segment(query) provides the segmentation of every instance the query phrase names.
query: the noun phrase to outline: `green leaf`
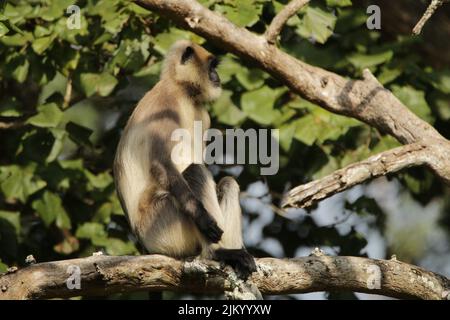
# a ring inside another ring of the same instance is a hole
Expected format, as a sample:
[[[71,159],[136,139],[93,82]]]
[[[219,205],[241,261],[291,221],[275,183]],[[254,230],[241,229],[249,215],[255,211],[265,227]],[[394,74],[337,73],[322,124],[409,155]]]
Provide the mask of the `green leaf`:
[[[315,122],[313,115],[309,114],[295,121],[295,132],[294,137],[305,144],[311,146],[316,140],[320,133],[320,127]]]
[[[63,211],[59,211],[56,218],[56,224],[58,228],[63,229],[70,229],[71,227],[71,221],[69,216],[65,210],[63,208]]]
[[[99,81],[97,85],[97,89],[100,96],[108,96],[114,89],[118,82],[118,81],[115,77],[108,73],[102,73],[98,79]]]
[[[47,164],[48,163],[53,162],[60,154],[64,146],[64,142],[67,135],[66,131],[62,129],[54,128],[50,130],[54,138],[54,140],[52,148],[46,159]]]
[[[81,159],[74,159],[72,160],[58,160],[58,162],[63,169],[66,169],[80,171],[84,169],[83,160]]]
[[[142,35],[140,39],[126,39],[122,40],[118,49],[113,52],[113,58],[108,65],[108,70],[115,74],[119,70],[118,67],[119,67],[128,71],[136,72],[138,70],[143,67],[150,53],[149,53],[151,38],[146,35]],[[169,46],[173,44],[165,43]],[[156,45],[156,39],[155,41],[155,47]]]
[[[122,207],[116,193],[112,193],[110,197],[110,200],[112,205],[111,210],[112,210],[112,214],[119,215],[123,216],[124,214]]]
[[[178,40],[190,40],[201,45],[204,41],[204,39],[188,31],[181,30],[176,28],[171,28],[166,32],[160,33],[153,39],[154,45],[154,49],[162,55],[165,55],[173,44]]]
[[[41,18],[47,21],[53,21],[62,16],[65,14],[67,8],[74,3],[73,0],[60,0],[56,1],[51,1],[49,6],[48,7],[44,7],[41,12]]]
[[[335,28],[335,32],[342,34],[346,34],[350,35],[348,31],[357,29],[358,31],[362,30],[362,26],[366,24],[367,19],[367,15],[364,10],[356,8],[352,8],[350,9],[343,9],[339,10],[339,16]]]
[[[59,228],[64,229],[71,229],[71,222],[69,217],[62,204],[61,197],[49,191],[45,191],[41,199],[35,200],[32,204],[32,208],[37,211],[37,212],[47,227],[56,220],[56,224]]]
[[[107,235],[103,224],[98,223],[94,222],[86,222],[78,227],[76,233],[76,237],[82,239],[89,239],[91,240],[97,238],[105,238]]]
[[[16,97],[11,96],[7,96],[6,95],[5,100],[1,101],[0,106],[0,116],[5,117],[18,117],[22,116],[23,112],[20,109],[20,105],[16,98]]]
[[[21,47],[33,40],[33,35],[29,32],[27,32],[23,34],[18,33],[10,36],[6,36],[0,37],[0,42],[7,46],[16,46]]]
[[[431,95],[431,101],[433,101],[433,104],[437,114],[442,120],[446,121],[450,120],[450,95],[445,95],[439,92],[435,92],[435,93]]]
[[[55,38],[54,36],[47,36],[34,40],[34,41],[32,45],[33,50],[39,55],[40,55],[46,51],[50,46]]]
[[[265,125],[269,125],[278,118],[281,114],[279,110],[274,109],[274,104],[277,99],[285,92],[285,88],[276,89],[272,89],[266,86],[262,87],[262,88],[252,91],[245,92],[241,97],[241,103],[243,111],[247,114],[247,116],[258,123]]]
[[[402,87],[397,85],[393,85],[392,90],[393,94],[402,102],[413,112],[418,116],[424,120],[430,123],[435,122],[431,112],[430,108],[425,99],[425,92],[417,90],[411,86],[406,86]]]
[[[88,98],[97,92],[97,85],[99,76],[98,74],[90,73],[84,73],[80,75],[80,81],[81,87],[84,93]]]
[[[284,125],[279,128],[280,132],[279,133],[279,141],[280,145],[285,152],[289,151],[296,131],[296,127],[297,125],[295,121],[293,121],[289,123]]]
[[[50,28],[47,28],[43,26],[39,25],[37,25],[34,30],[34,36],[37,38],[41,38],[50,35],[52,32]]]
[[[7,271],[8,267],[6,264],[2,263],[1,258],[0,260],[0,273],[5,273]]]
[[[371,152],[372,154],[376,154],[380,153],[384,151],[390,150],[400,146],[401,145],[396,139],[391,136],[387,135],[383,136],[382,137],[376,145],[372,148]]]
[[[254,25],[258,21],[262,11],[262,5],[253,0],[231,0],[222,5],[216,5],[214,9],[222,14],[235,24],[240,27],[246,27]]]
[[[96,246],[103,247],[106,249],[107,254],[114,255],[120,255],[133,254],[137,252],[133,244],[129,241],[125,242],[119,239],[115,238],[108,238],[105,230],[104,225],[96,222],[87,222],[78,227],[76,233],[76,237],[83,239],[87,239],[91,240],[92,244]]]
[[[430,75],[431,81],[430,81],[433,86],[437,89],[446,94],[450,94],[450,70],[441,70],[443,71],[438,71],[434,72]]]
[[[217,69],[217,71],[219,75],[222,82],[222,83],[226,83],[231,80],[231,78],[237,74],[241,69],[245,68],[237,62],[233,56],[229,54],[227,54],[222,58],[220,59],[220,63]]]
[[[0,37],[2,37],[9,32],[9,30],[4,24],[0,22]]]
[[[93,187],[97,189],[104,189],[110,185],[112,184],[113,180],[112,176],[107,172],[100,173],[96,175],[92,173],[88,170],[85,170],[85,175],[92,186]]]
[[[159,81],[159,77],[161,70],[162,63],[158,62],[145,67],[139,70],[132,75],[135,77],[149,77],[149,76],[153,77],[157,77]]]
[[[60,123],[63,116],[63,113],[55,103],[50,103],[37,107],[38,114],[28,119],[27,122],[37,127],[50,128],[54,128]]]
[[[359,53],[353,54],[352,55],[348,57],[348,59],[353,66],[359,70],[379,65],[387,62],[391,60],[393,56],[393,51],[389,50],[387,51],[386,51],[374,54],[363,54]]]
[[[92,145],[90,138],[93,132],[94,131],[90,129],[70,121],[71,122],[68,122],[66,126],[66,130],[69,134],[69,137],[76,143],[80,145],[88,145],[88,146]]]
[[[260,87],[264,84],[264,79],[268,77],[267,76],[262,70],[258,69],[250,69],[241,66],[237,71],[235,75],[236,75],[237,80],[243,85],[246,90],[252,90],[256,89]]]
[[[26,167],[20,167],[16,165],[6,166],[0,167],[0,188],[7,200],[19,199],[23,203],[25,203],[29,196],[46,186],[46,182],[37,177],[35,174],[36,165],[29,165]]]
[[[290,42],[284,43],[284,47],[288,53],[301,60],[313,65],[318,66],[325,68],[335,68],[343,62],[343,55],[337,47],[333,46],[319,47],[308,41],[301,41],[300,43]]]
[[[103,25],[103,26],[105,30],[113,35],[115,35],[121,31],[125,23],[129,20],[130,16],[127,14],[122,14],[117,12],[113,15],[115,16],[110,17],[106,20],[105,18]]]
[[[20,218],[20,214],[19,212],[15,212],[7,211],[0,210],[0,220],[2,219],[9,223],[14,229],[16,236],[19,236],[20,234],[21,229]],[[1,240],[1,236],[0,238]]]
[[[301,10],[305,12],[300,23],[297,28],[296,31],[299,35],[305,38],[312,38],[319,43],[324,44],[327,40],[333,33],[334,28],[336,23],[336,17],[331,13],[325,11],[318,7],[307,6],[305,10]]]
[[[111,221],[110,217],[112,213],[112,203],[108,202],[104,202],[96,212],[92,220],[93,221],[95,222],[108,223]]]
[[[217,118],[219,122],[232,126],[235,126],[243,122],[246,116],[231,100],[232,92],[225,89],[218,100],[212,105],[212,109],[213,113]]]
[[[114,89],[118,82],[116,78],[110,74],[105,72],[101,74],[89,73],[84,73],[80,75],[80,81],[81,87],[86,96],[89,97],[96,93],[102,96],[108,96]]]
[[[342,116],[333,114],[314,105],[308,107],[311,113],[306,115],[295,121],[296,125],[296,129],[294,137],[307,145],[311,145],[316,141],[323,143],[328,140],[336,140],[345,133],[352,127],[361,125],[361,123],[357,120]]]
[[[8,56],[6,60],[7,64],[5,68],[6,74],[10,74],[11,75],[13,79],[17,80],[19,83],[23,83],[26,79],[27,78],[30,64],[28,60],[25,55],[19,55],[15,53],[11,56]]]
[[[378,78],[378,80],[381,84],[385,85],[393,81],[399,77],[402,73],[403,72],[400,68],[383,66],[380,73],[377,78]]]
[[[134,254],[136,253],[136,249],[132,242],[128,241],[126,242],[122,240],[115,238],[96,238],[92,241],[94,245],[103,247],[106,249],[106,253],[110,255],[127,255]]]
[[[326,2],[327,6],[334,7],[342,7],[351,6],[352,4],[351,0],[326,0]]]

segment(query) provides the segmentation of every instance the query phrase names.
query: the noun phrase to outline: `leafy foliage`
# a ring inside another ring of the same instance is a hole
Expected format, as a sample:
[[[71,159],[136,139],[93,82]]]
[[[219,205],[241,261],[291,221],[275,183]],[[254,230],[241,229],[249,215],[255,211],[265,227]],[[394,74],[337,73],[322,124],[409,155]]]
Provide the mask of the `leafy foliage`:
[[[224,87],[223,96],[210,107],[214,127],[280,128],[281,170],[276,176],[266,177],[271,192],[281,193],[287,185],[293,186],[324,175],[340,167],[395,146],[396,142],[356,120],[332,114],[289,92],[287,88],[262,71],[215,47],[198,36],[175,27],[172,23],[125,0],[81,0],[75,2],[81,9],[80,29],[68,29],[66,9],[74,0],[10,0],[0,14],[0,122],[22,122],[18,129],[0,131],[0,273],[8,265],[23,264],[25,256],[31,253],[40,261],[89,255],[100,248],[113,255],[136,254],[138,246],[131,235],[115,192],[111,170],[113,157],[121,129],[139,98],[157,82],[163,56],[174,41],[183,38],[202,44],[222,58],[219,71]],[[350,0],[320,0],[307,6],[291,19],[281,34],[281,49],[308,63],[351,77],[359,77],[363,68],[370,68],[383,84],[420,117],[443,128],[449,125],[450,70],[433,70],[413,49],[422,43],[403,37],[387,41],[380,32],[367,30],[364,25],[366,17],[364,9],[354,5]],[[339,234],[334,227],[318,227],[313,219],[294,220],[276,216],[264,227],[264,237],[278,238],[286,255],[294,255],[297,247],[322,245],[337,246],[341,253],[359,255],[367,242],[354,228],[345,234]],[[286,2],[273,0],[202,0],[203,4],[224,15],[239,26],[261,33]],[[402,180],[411,191],[425,195],[440,185],[432,176],[427,180],[419,179],[423,174],[420,170],[404,172]],[[348,204],[348,209],[357,214],[371,214],[381,219],[380,207],[367,199]],[[246,165],[239,179],[242,189],[260,179],[258,169]],[[262,246],[255,244],[249,250],[267,256]],[[259,213],[248,211],[249,220],[256,220]],[[270,198],[270,203],[278,204],[278,200]]]

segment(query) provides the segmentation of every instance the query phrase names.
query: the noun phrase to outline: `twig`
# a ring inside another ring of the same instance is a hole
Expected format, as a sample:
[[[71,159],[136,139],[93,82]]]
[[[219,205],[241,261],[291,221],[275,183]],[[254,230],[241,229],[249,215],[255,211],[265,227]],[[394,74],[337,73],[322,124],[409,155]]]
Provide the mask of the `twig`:
[[[14,121],[12,122],[0,122],[0,130],[11,130],[20,128],[24,126],[25,124],[24,122],[18,121]]]
[[[294,15],[304,6],[311,0],[292,0],[276,15],[267,29],[265,35],[266,40],[271,44],[275,44],[277,38],[286,22]]]
[[[423,144],[418,143],[400,147],[386,151],[360,162],[354,163],[331,174],[320,179],[296,187],[288,192],[282,203],[282,207],[295,207],[304,208],[309,207],[321,200],[343,191],[355,185],[366,181],[370,179],[398,171],[407,167],[416,166],[427,164],[429,150]]]
[[[72,79],[70,74],[68,75],[65,93],[62,108],[65,109],[69,106],[72,96]]]
[[[420,34],[423,28],[426,23],[431,17],[435,12],[446,0],[432,0],[430,4],[421,18],[418,22],[413,29],[413,34],[418,35]]]

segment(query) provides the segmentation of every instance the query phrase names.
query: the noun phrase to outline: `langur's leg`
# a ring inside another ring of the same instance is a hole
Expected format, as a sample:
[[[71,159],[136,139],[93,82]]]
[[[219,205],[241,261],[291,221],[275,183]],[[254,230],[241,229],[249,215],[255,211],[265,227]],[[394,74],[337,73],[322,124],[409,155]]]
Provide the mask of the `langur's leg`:
[[[224,224],[223,227],[224,232],[220,243],[222,247],[214,251],[217,259],[225,261],[231,265],[245,277],[246,277],[252,272],[256,271],[256,265],[253,258],[244,247],[242,233],[242,214],[239,199],[240,188],[238,184],[233,177],[223,177],[220,181],[217,187],[218,197],[223,217]]]
[[[193,221],[187,216],[179,212],[178,203],[162,183],[149,186],[141,195],[139,203],[138,216],[134,225],[134,230],[142,243],[149,253],[155,253],[162,254],[174,257],[183,257],[195,255],[199,253],[201,249],[200,235]]]
[[[192,164],[181,173],[195,196],[203,205],[206,210],[211,216],[223,231],[224,222],[217,196],[215,183],[211,173],[204,165],[198,164]],[[203,217],[204,219],[208,219],[210,217]]]
[[[213,244],[203,241],[202,257],[211,258],[224,261],[232,266],[245,277],[256,269],[253,257],[246,251],[243,245],[242,232],[241,211],[239,201],[239,187],[236,181],[230,177],[226,177],[221,180],[216,191],[216,186],[212,174],[204,165],[192,164],[183,172],[183,176],[194,193],[203,204],[205,208],[213,217],[219,226],[224,232],[219,243]]]

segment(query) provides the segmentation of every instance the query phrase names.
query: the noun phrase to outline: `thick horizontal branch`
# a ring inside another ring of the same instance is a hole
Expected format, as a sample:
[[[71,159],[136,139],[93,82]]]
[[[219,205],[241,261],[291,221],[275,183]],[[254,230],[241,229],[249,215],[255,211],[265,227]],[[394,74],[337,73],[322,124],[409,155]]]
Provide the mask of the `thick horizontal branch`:
[[[429,20],[434,13],[445,1],[446,0],[432,0],[430,4],[421,18],[418,22],[413,29],[413,33],[417,35],[419,35],[427,21]]]
[[[35,264],[8,274],[0,275],[0,299],[42,299],[58,297],[88,296],[141,291],[158,291],[165,290],[196,293],[222,293],[227,290],[232,290],[228,269],[213,261],[183,261],[159,255],[146,256],[98,256],[76,259]],[[320,255],[312,255],[308,257],[289,259],[257,258],[258,271],[252,275],[251,280],[263,294],[270,295],[314,292],[319,291],[350,291],[370,293],[400,298],[449,299],[450,282],[448,278],[396,260],[377,260],[354,257],[339,257]],[[75,288],[73,279],[76,275],[79,269],[80,283],[79,289]]]
[[[364,182],[374,178],[396,172],[405,168],[427,164],[428,162],[430,150],[424,145],[420,143],[417,143],[400,147],[380,153],[360,162],[349,165],[332,173],[322,178],[294,188],[287,193],[282,202],[282,207],[296,207],[305,208],[313,205],[323,199],[348,189],[353,186]]]
[[[265,36],[268,42],[272,44],[276,44],[276,39],[280,33],[283,27],[289,19],[297,13],[301,8],[307,4],[311,0],[293,0],[287,4],[274,18],[266,31]]]

